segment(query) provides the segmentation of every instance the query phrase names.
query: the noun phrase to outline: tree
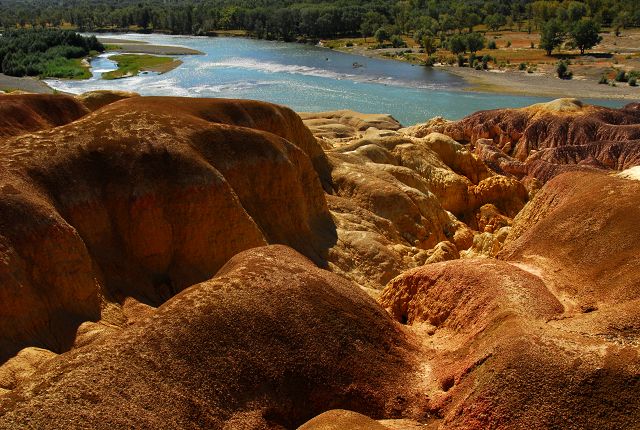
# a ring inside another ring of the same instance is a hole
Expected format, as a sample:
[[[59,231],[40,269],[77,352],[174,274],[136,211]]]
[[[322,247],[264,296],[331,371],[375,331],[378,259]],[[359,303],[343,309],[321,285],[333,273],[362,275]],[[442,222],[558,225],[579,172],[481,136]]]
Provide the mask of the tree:
[[[386,40],[388,40],[390,36],[386,29],[383,27],[381,27],[375,32],[374,37],[379,44],[381,44]]]
[[[568,19],[572,22],[576,22],[580,20],[588,14],[588,6],[582,2],[574,1],[570,1],[567,8],[567,13]]]
[[[468,49],[472,54],[484,48],[485,44],[485,38],[481,33],[474,32],[467,35],[465,39],[466,45]]]
[[[424,36],[422,40],[422,47],[429,57],[430,56],[436,52],[437,48],[436,41],[434,37],[430,36]]]
[[[488,28],[494,31],[498,31],[500,28],[506,24],[506,18],[502,14],[496,13],[495,14],[489,15],[485,18],[485,23]]]
[[[458,54],[466,52],[467,48],[467,45],[464,37],[460,35],[455,35],[450,37],[448,43],[450,51],[454,54]]]
[[[602,37],[599,35],[600,27],[593,19],[586,18],[579,21],[573,25],[570,31],[570,35],[576,45],[580,50],[581,55],[583,55],[586,49],[590,49],[602,41]]]
[[[365,41],[368,36],[372,36],[378,29],[387,23],[387,19],[379,13],[373,11],[369,11],[364,15],[363,20],[360,27],[360,31]]]
[[[564,40],[565,36],[565,31],[563,27],[558,20],[552,19],[545,24],[542,29],[540,37],[540,47],[546,51],[547,55],[551,55],[551,52],[557,47],[561,45]]]

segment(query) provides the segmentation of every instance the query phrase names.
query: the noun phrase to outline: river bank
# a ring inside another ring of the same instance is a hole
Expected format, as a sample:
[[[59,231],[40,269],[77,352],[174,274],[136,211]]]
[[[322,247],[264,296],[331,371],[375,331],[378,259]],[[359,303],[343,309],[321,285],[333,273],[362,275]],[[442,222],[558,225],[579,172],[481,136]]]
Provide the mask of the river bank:
[[[43,81],[33,77],[16,77],[10,76],[0,73],[0,92],[8,92],[21,91],[33,93],[41,93],[50,94],[56,91]]]
[[[479,58],[485,55],[492,55],[497,61],[490,63],[490,70],[478,70],[468,67],[437,63],[433,69],[445,71],[460,77],[465,81],[464,91],[547,97],[576,97],[596,99],[625,100],[640,100],[640,87],[632,87],[625,83],[613,81],[616,73],[621,70],[628,71],[640,69],[640,54],[637,47],[640,42],[640,31],[629,31],[624,35],[617,37],[604,33],[602,43],[595,48],[593,52],[580,56],[573,52],[568,52],[548,57],[543,50],[530,48],[538,41],[539,36],[504,32],[487,36],[496,40],[508,41],[508,46],[501,46],[496,50],[484,50],[477,54]],[[343,39],[322,41],[320,45],[333,50],[369,58],[383,59],[422,66],[426,54],[420,53],[419,47],[413,45],[411,39],[404,37],[408,47],[375,49],[375,44],[371,38],[366,41],[362,39]],[[561,58],[568,58],[574,79],[564,80],[558,78],[555,71],[556,63]],[[598,84],[602,76],[608,79],[609,84]],[[519,70],[519,64],[525,64],[525,70]]]

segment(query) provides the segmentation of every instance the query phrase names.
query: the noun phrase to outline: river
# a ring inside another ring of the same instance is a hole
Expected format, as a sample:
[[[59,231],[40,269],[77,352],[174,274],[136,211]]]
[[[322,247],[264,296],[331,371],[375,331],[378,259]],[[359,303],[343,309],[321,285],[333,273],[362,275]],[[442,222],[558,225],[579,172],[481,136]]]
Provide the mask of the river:
[[[150,73],[128,78],[108,81],[99,78],[102,72],[114,69],[114,63],[108,59],[109,54],[103,54],[91,61],[93,77],[86,81],[46,80],[47,84],[56,89],[76,94],[95,89],[111,89],[133,91],[146,95],[163,95],[257,99],[286,105],[297,111],[317,111],[349,109],[367,113],[389,113],[405,125],[422,122],[435,116],[457,119],[476,111],[501,107],[518,107],[549,100],[549,98],[517,96],[463,91],[464,83],[461,78],[436,68],[427,68],[393,60],[375,59],[334,51],[326,48],[301,44],[228,37],[212,38],[162,35],[118,34],[105,37],[144,41],[152,44],[183,46],[201,51],[206,54],[179,56],[183,63],[180,67],[161,75]],[[626,102],[617,100],[599,100],[591,102],[616,107],[622,106]]]

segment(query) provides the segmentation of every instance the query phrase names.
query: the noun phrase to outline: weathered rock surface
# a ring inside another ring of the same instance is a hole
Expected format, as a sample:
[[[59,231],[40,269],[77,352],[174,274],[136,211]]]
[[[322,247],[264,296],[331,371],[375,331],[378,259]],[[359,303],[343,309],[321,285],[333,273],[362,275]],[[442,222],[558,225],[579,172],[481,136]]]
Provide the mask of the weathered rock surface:
[[[329,409],[345,408],[373,416],[398,416],[413,401],[411,385],[406,383],[414,371],[410,345],[401,328],[365,293],[344,279],[319,268],[303,256],[284,246],[269,246],[245,251],[232,258],[213,279],[194,285],[164,303],[153,315],[98,342],[52,359],[42,366],[28,383],[19,384],[12,392],[0,397],[0,428],[74,429],[152,428],[267,429],[295,428],[314,416]]]
[[[557,284],[557,290],[569,296],[578,308],[599,302],[624,301],[640,299],[640,276],[637,270],[640,264],[640,231],[636,222],[640,219],[640,181],[597,172],[578,172],[560,175],[546,185],[515,219],[505,245],[498,258],[538,267]]]
[[[408,134],[419,137],[434,131],[444,133],[463,143],[469,143],[475,148],[475,152],[493,169],[499,173],[512,174],[518,177],[529,176],[537,178],[544,182],[559,174],[567,171],[600,169],[609,170],[622,170],[639,164],[638,143],[640,136],[640,112],[634,103],[620,109],[614,109],[584,104],[576,99],[559,99],[548,103],[542,103],[519,109],[501,109],[477,112],[459,121],[433,120],[427,124],[411,127],[404,131]]]
[[[321,414],[299,427],[298,430],[342,430],[346,429],[353,430],[388,430],[388,427],[384,426],[376,421],[364,415],[345,410],[331,410]]]
[[[367,114],[346,110],[338,111],[318,112],[311,113],[307,112],[299,114],[305,124],[315,136],[323,140],[327,145],[332,146],[358,138],[362,137],[369,128],[380,130],[397,130],[401,128],[400,123],[391,116],[382,114]]]
[[[321,164],[324,154],[298,117],[288,109],[257,102],[215,100],[136,97],[114,103],[65,126],[4,140],[0,145],[0,255],[0,360],[7,359],[25,346],[36,346],[59,352],[70,349],[79,323],[104,319],[114,324],[124,324],[121,303],[128,297],[156,306],[190,285],[210,278],[227,260],[240,251],[272,242],[290,245],[324,266],[327,250],[335,241],[335,229],[311,157]],[[77,107],[76,100],[66,97],[37,96],[51,98],[54,107],[60,103]],[[26,96],[29,103],[36,99]]]
[[[329,252],[330,269],[375,290],[406,269],[445,259],[457,258],[459,252],[472,246],[474,233],[469,227],[478,229],[476,219],[480,208],[490,203],[504,219],[515,216],[528,200],[527,189],[516,179],[497,175],[463,146],[445,135],[433,133],[423,138],[416,138],[393,131],[368,128],[364,135],[349,142],[342,141],[333,149],[326,151],[331,167],[333,192],[328,201],[338,228],[338,242]],[[445,241],[450,244],[445,252],[435,246]]]
[[[639,204],[640,188],[634,105],[621,110],[599,109],[568,99],[518,110],[484,112],[455,123],[440,119],[404,129],[391,117],[343,111],[303,115],[304,121],[288,108],[252,101],[138,97],[132,94],[102,92],[77,96],[3,96],[0,101],[23,115],[0,122],[0,233],[0,428],[218,428],[222,429],[441,428],[633,428],[639,420],[640,362]],[[544,120],[550,123],[551,134],[540,134]]]
[[[2,96],[0,103],[0,140],[25,133],[37,131],[67,124],[80,118],[88,113],[87,107],[72,97],[61,95],[35,94],[8,94]]]
[[[94,111],[102,107],[120,100],[133,97],[138,97],[139,94],[132,92],[112,90],[95,90],[78,95],[76,98],[82,102],[90,111]]]
[[[603,174],[579,172],[563,174],[550,181],[515,219],[504,246],[496,259],[466,259],[433,264],[407,272],[388,283],[379,300],[396,320],[408,324],[423,337],[427,350],[425,367],[432,371],[429,409],[440,411],[442,428],[633,428],[640,418],[636,395],[640,387],[640,363],[638,330],[640,326],[638,261],[640,232],[636,227],[640,181]]]

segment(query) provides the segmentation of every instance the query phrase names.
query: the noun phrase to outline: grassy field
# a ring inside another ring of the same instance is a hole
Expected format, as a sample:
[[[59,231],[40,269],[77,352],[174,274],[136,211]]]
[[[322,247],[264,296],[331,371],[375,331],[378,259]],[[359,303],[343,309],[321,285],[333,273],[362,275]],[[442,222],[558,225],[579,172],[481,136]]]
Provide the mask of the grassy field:
[[[59,57],[46,63],[44,73],[41,74],[43,78],[79,79],[89,79],[92,75],[89,69],[89,64],[84,59],[70,59]]]
[[[161,73],[165,73],[179,66],[182,62],[170,57],[165,57],[150,55],[123,54],[119,55],[114,55],[109,58],[118,64],[118,70],[102,74],[102,78],[106,80],[123,78],[137,75],[142,71],[149,71]]]

